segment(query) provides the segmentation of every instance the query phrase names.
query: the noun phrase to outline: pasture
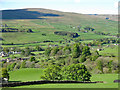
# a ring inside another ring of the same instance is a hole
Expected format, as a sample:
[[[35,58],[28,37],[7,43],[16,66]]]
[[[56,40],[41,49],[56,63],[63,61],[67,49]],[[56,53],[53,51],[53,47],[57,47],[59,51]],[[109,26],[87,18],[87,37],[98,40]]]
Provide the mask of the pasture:
[[[79,34],[81,39],[85,39],[86,40],[90,39],[92,40],[104,38],[112,38],[111,36],[99,35],[94,34],[96,33],[91,32],[85,33],[78,31],[78,26],[81,26],[81,30],[82,30],[87,26],[93,27],[98,33],[98,31],[106,33],[110,32],[109,33],[112,35],[116,35],[118,32],[117,24],[118,25],[117,21],[113,21],[99,18],[94,16],[89,15],[85,15],[72,13],[67,13],[51,11],[47,10],[43,10],[42,12],[50,12],[50,11],[57,14],[62,15],[57,18],[56,17],[52,17],[50,18],[46,17],[46,19],[16,19],[12,20],[10,19],[4,20],[4,18],[2,24],[6,24],[9,26],[7,27],[22,29],[29,28],[27,29],[32,29],[33,33],[13,32],[2,33],[3,43],[10,43],[19,44],[24,43],[41,42],[47,40],[57,41],[64,40],[63,38],[70,40],[71,38],[67,36],[63,36],[57,35],[54,34],[54,31],[63,31],[74,32]],[[43,34],[46,34],[46,36],[41,35]],[[38,12],[40,11],[36,9]],[[58,18],[61,17],[63,18]]]
[[[2,35],[0,38],[2,41],[2,47],[17,47],[24,50],[24,48],[29,47],[33,49],[34,47],[38,45],[42,47],[42,49],[46,49],[50,44],[51,46],[49,47],[60,46],[64,46],[75,43],[78,39],[79,40],[78,42],[84,43],[86,44],[95,40],[106,38],[115,38],[118,33],[118,23],[117,21],[107,20],[104,18],[100,18],[96,16],[92,15],[88,15],[73,13],[62,12],[58,11],[43,9],[27,9],[26,13],[25,14],[23,9],[19,13],[15,12],[17,13],[5,14],[7,15],[11,15],[10,17],[14,18],[12,19],[3,19],[2,25],[3,23],[3,25],[7,24],[8,28],[14,28],[20,30],[17,32],[6,32],[0,32]],[[91,81],[104,81],[104,83],[88,84],[77,84],[73,83],[69,84],[46,84],[34,85],[15,87],[16,88],[118,88],[118,83],[113,83],[114,80],[118,79],[118,74],[113,73],[111,74],[98,74],[92,73]],[[10,76],[10,82],[20,82],[33,81],[37,81],[41,80],[40,77],[43,73],[43,69],[41,68],[24,68],[20,69],[16,69],[12,71],[9,72]],[[90,48],[91,52],[93,52],[99,48],[105,49],[103,50],[98,52],[100,56],[108,61],[113,59],[116,63],[118,59],[118,46],[116,45],[111,45],[114,43],[110,43],[109,45],[111,47],[107,47],[107,44],[101,46],[91,46]],[[35,20],[35,18],[31,19],[31,15],[26,19],[24,17],[28,15],[28,11],[32,12],[30,13],[32,14],[36,14],[33,12],[46,13],[50,13],[59,15],[57,17],[51,16],[40,16],[40,18],[37,17]],[[42,51],[34,51],[30,52],[33,53],[35,57],[39,62],[40,63],[42,63],[40,59],[46,60],[45,59],[44,50]],[[11,58],[15,57],[20,58],[24,57],[20,54],[13,54],[15,55],[10,55],[7,57],[3,57],[3,59]],[[58,35],[53,32],[58,32],[56,31],[68,32],[65,36],[64,34]],[[74,38],[69,35],[67,35],[69,33],[77,33],[78,37]],[[85,27],[90,27],[95,29],[93,30],[95,31],[89,30],[85,32]],[[30,29],[33,31],[31,32],[27,32],[23,29]],[[20,18],[16,16],[20,13],[21,14],[21,18]],[[91,63],[90,65],[93,69],[96,66],[91,66]],[[46,62],[42,64],[46,66]],[[40,53],[44,53],[41,56]],[[91,61],[95,63],[97,62],[95,61]],[[79,27],[81,28],[79,30],[78,26]],[[28,56],[29,57],[33,55]],[[86,63],[89,64],[89,63],[90,62]],[[22,30],[24,31],[19,31]],[[103,33],[105,34],[100,34]],[[68,56],[70,55],[69,53]]]
[[[113,45],[109,45],[109,47],[106,46],[102,48],[105,49],[103,51],[99,51],[99,54],[105,56],[106,55],[107,56],[111,55],[118,56],[118,46],[116,45],[117,46]]]
[[[44,74],[43,73],[43,70],[38,68],[25,68],[27,69],[14,70],[16,71],[9,72],[10,76],[10,80],[8,81],[19,81],[23,82],[28,81],[33,81],[40,80],[40,75]]]
[[[114,80],[118,79],[118,74],[93,74],[91,80],[92,81],[104,81],[104,83],[88,84],[73,84],[75,83],[67,84],[68,83],[64,84],[49,84],[33,85],[26,86],[14,87],[17,88],[118,88],[118,83],[113,83]],[[10,72],[9,71],[10,77],[10,81],[15,81],[13,82],[22,81],[22,82],[29,81],[35,81],[40,80],[40,75],[44,74],[43,73],[43,69],[35,68],[37,69],[33,68],[25,68],[27,69],[22,69]]]

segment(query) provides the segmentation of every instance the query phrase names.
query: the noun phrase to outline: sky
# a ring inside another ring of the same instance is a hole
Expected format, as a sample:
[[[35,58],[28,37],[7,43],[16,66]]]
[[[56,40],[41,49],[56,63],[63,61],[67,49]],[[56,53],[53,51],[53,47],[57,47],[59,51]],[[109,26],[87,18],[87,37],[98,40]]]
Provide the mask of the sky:
[[[120,0],[0,0],[0,10],[12,9],[16,9],[31,8],[43,8],[57,10],[67,12],[73,12],[87,14],[118,14],[118,1],[120,1]]]

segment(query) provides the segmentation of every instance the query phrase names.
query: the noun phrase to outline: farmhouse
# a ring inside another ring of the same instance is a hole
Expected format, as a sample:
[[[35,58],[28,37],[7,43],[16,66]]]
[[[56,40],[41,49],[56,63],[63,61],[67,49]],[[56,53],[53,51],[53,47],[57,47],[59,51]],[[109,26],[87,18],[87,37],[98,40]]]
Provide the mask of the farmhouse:
[[[49,45],[49,47],[54,47],[59,45]]]
[[[97,51],[101,51],[105,49],[97,49]]]
[[[0,83],[8,83],[8,79],[6,78],[0,78]]]
[[[5,57],[9,56],[9,55],[2,51],[1,53],[0,51],[0,57]]]
[[[87,33],[89,31],[84,31],[84,33]]]
[[[116,45],[120,45],[118,44],[113,44]]]
[[[11,62],[13,60],[11,58],[7,58],[7,62]]]

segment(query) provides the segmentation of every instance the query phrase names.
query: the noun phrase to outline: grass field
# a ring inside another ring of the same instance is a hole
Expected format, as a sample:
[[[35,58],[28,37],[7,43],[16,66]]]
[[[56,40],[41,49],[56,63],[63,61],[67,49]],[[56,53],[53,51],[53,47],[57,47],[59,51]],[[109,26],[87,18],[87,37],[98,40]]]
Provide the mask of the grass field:
[[[25,86],[15,87],[18,88],[117,88],[118,86],[118,84],[117,83],[113,83],[114,80],[118,79],[118,75],[116,74],[95,74],[93,75],[92,76],[91,81],[104,81],[105,83],[89,84],[73,84],[75,83],[67,84],[68,83],[64,84],[49,84],[33,85]],[[38,69],[30,68],[28,69],[22,69],[10,72],[9,71],[10,77],[10,81],[20,81],[24,82],[27,81],[31,81],[40,80],[40,75],[44,74],[43,73],[43,70],[42,69]]]
[[[27,68],[28,69],[23,69],[17,70],[10,72],[9,71],[10,76],[10,80],[8,81],[22,81],[20,82],[31,81],[40,80],[40,75],[44,74],[43,73],[43,70],[41,69]]]
[[[114,38],[116,37],[105,35],[101,35],[95,34],[95,32],[90,31],[86,33],[82,32],[82,31],[78,31],[78,26],[80,26],[83,31],[86,26],[88,26],[94,28],[96,32],[100,32],[109,33],[112,35],[117,35],[118,33],[118,23],[117,21],[107,20],[104,18],[98,18],[97,16],[91,15],[86,15],[74,13],[56,11],[52,10],[44,9],[26,9],[25,13],[21,11],[25,11],[21,9],[19,13],[13,13],[5,12],[9,14],[4,14],[5,15],[11,15],[9,16],[13,18],[11,19],[3,19],[2,23],[3,25],[7,24],[9,28],[16,28],[21,30],[26,29],[32,29],[33,33],[23,32],[3,32],[1,37],[0,38],[3,38],[2,43],[6,44],[7,45],[2,45],[2,47],[18,47],[23,49],[28,46],[34,48],[35,48],[36,45],[40,45],[45,50],[47,46],[48,48],[48,44],[61,46],[65,46],[66,44],[71,44],[75,43],[75,39],[80,39],[84,40],[80,42],[85,43],[87,43],[97,39],[110,38]],[[114,80],[118,79],[118,75],[116,74],[93,74],[91,80],[92,81],[103,81],[106,83],[88,84],[73,84],[75,83],[69,84],[48,84],[34,85],[15,87],[18,88],[66,88],[117,88],[118,84],[117,83],[113,83]],[[9,72],[10,76],[10,82],[19,82],[34,81],[41,80],[40,77],[43,73],[43,69],[35,68],[25,68],[27,69],[22,69],[16,70]],[[117,62],[118,51],[118,47],[116,46],[107,47],[107,45],[103,45],[102,48],[105,50],[99,51],[100,56],[101,55],[106,57],[105,58],[112,54],[117,56],[113,58],[114,61],[114,58]],[[48,17],[44,16],[39,19],[37,15],[36,19],[25,19],[25,15],[31,17],[28,12],[30,11],[32,15],[36,14],[33,12],[43,13],[58,14],[58,16],[57,17],[51,16]],[[66,36],[58,35],[54,34],[55,31],[62,31],[78,33],[80,37],[73,38],[67,35]],[[40,57],[39,53],[45,53],[40,51],[41,52],[36,51],[38,52],[31,52],[34,53],[36,58],[39,60],[38,58],[45,58],[41,56]],[[99,47],[100,46],[96,46],[92,47],[91,52],[98,49]],[[14,55],[14,56],[19,57],[23,57],[19,54]],[[45,42],[45,43],[42,41],[55,41],[53,42]],[[17,17],[20,13],[21,17],[22,18]],[[12,58],[13,54],[8,57]],[[62,40],[62,43],[58,42]],[[7,56],[3,59],[8,58]],[[68,43],[68,41],[72,42]],[[12,12],[12,11],[13,10],[9,11]]]
[[[99,54],[102,55],[111,55],[118,56],[118,46],[113,45],[110,47],[106,47],[102,48],[105,49],[103,51],[99,51]]]
[[[6,24],[10,27],[14,27],[19,29],[26,28],[30,28],[32,29],[34,33],[11,33],[13,32],[2,33],[3,43],[15,43],[13,44],[25,43],[29,42],[30,43],[37,41],[41,42],[45,40],[59,41],[64,39],[62,38],[70,39],[70,37],[66,36],[55,35],[54,32],[55,31],[64,31],[75,32],[79,34],[81,39],[92,39],[109,38],[110,36],[101,35],[97,35],[93,33],[90,32],[86,33],[79,32],[77,29],[77,28],[80,24],[82,30],[85,28],[83,27],[89,26],[95,28],[95,31],[101,31],[105,33],[110,33],[115,36],[118,32],[117,24],[118,25],[117,21],[105,20],[107,19],[100,18],[93,16],[89,15],[85,15],[74,13],[68,13],[51,10],[43,9],[42,12],[45,13],[52,13],[57,14],[62,16],[56,17],[52,17],[50,18],[46,17],[46,19],[10,19],[4,20],[4,18],[2,24]],[[41,10],[39,9],[27,9],[30,11],[34,11],[41,12]],[[46,34],[46,36],[42,36],[42,34]],[[22,17],[22,13],[21,11],[21,15]],[[75,29],[72,28],[75,27]]]

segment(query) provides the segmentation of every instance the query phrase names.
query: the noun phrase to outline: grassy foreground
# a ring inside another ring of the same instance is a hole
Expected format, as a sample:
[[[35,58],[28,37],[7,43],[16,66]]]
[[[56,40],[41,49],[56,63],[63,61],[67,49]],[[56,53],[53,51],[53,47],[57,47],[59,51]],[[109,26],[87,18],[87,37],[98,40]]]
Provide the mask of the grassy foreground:
[[[68,83],[64,84],[46,84],[34,85],[24,86],[14,87],[17,88],[118,88],[118,83],[113,83],[114,80],[118,79],[118,74],[96,74],[92,75],[91,81],[104,81],[105,83],[89,84],[73,84],[75,83],[67,84]],[[27,69],[22,69],[10,72],[10,81],[20,81],[24,82],[25,81],[29,81],[40,80],[40,75],[42,75],[43,71],[42,69],[38,69],[31,68]]]
[[[44,74],[43,73],[43,70],[42,69],[34,68],[26,68],[28,69],[23,69],[17,70],[10,72],[9,71],[10,76],[10,80],[8,81],[15,81],[15,82],[19,81],[23,82],[30,81],[35,81],[40,80],[40,75]]]

